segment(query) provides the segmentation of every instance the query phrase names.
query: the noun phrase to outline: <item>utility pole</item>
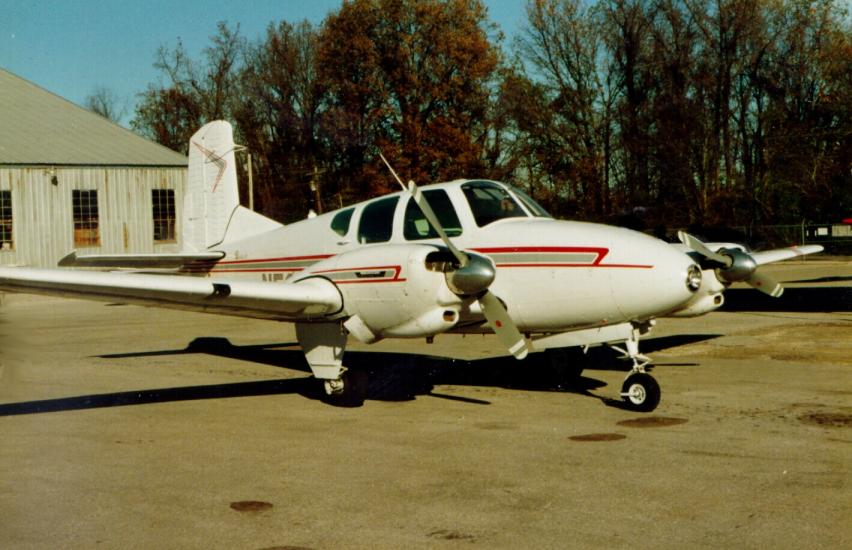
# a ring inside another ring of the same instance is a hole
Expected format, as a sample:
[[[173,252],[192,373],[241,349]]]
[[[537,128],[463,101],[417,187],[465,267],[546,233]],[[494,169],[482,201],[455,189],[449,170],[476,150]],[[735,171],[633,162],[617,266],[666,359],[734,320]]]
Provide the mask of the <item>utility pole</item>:
[[[235,144],[234,152],[246,152],[246,165],[248,180],[248,209],[254,211],[253,175],[252,164],[252,157],[250,152],[246,146],[238,145]]]
[[[247,153],[247,161],[248,183],[249,207],[250,211],[254,211],[254,203],[253,182],[252,157],[250,152],[246,151]]]
[[[318,176],[320,172],[319,172],[317,168],[314,164],[310,185],[310,189],[314,194],[315,208],[316,214],[321,214],[323,211],[321,200],[321,196],[320,187]]]

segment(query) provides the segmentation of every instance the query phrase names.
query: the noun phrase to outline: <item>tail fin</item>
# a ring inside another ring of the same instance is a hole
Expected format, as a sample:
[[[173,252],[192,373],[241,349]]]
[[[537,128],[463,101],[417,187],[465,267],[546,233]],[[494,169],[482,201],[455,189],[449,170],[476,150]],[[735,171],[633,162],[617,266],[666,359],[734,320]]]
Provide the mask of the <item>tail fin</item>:
[[[204,125],[190,138],[187,191],[184,199],[182,233],[184,250],[201,251],[227,240],[235,240],[276,228],[282,225],[240,206],[237,178],[232,127],[227,121],[217,120]]]
[[[233,138],[231,125],[225,121],[213,121],[203,126],[190,138],[189,149],[188,182],[184,203],[182,234],[184,247],[188,249],[203,250],[222,241],[226,231],[228,222],[234,210],[239,204]]]

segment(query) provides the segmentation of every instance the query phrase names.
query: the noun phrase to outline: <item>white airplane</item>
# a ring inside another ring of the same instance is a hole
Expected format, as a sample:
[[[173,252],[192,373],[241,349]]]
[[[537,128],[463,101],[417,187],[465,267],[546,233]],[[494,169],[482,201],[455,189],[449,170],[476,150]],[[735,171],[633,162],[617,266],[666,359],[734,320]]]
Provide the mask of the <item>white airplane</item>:
[[[823,250],[819,245],[752,253],[737,245],[707,244],[681,232],[682,245],[672,245],[642,233],[611,226],[554,219],[519,188],[488,180],[461,180],[418,187],[409,181],[404,190],[284,226],[239,205],[231,125],[214,120],[191,137],[187,193],[182,218],[183,254],[66,256],[59,266],[111,270],[0,268],[0,290],[84,298],[292,322],[313,376],[323,382],[329,402],[356,407],[364,401],[367,388],[366,373],[346,369],[342,360],[349,336],[368,344],[384,338],[431,338],[442,333],[494,333],[509,353],[522,360],[530,351],[608,344],[634,362],[621,390],[626,406],[640,411],[653,411],[660,399],[659,385],[644,369],[650,360],[639,352],[638,343],[661,316],[699,316],[721,307],[726,286],[741,280],[772,296],[780,296],[782,286],[757,270],[760,265]]]

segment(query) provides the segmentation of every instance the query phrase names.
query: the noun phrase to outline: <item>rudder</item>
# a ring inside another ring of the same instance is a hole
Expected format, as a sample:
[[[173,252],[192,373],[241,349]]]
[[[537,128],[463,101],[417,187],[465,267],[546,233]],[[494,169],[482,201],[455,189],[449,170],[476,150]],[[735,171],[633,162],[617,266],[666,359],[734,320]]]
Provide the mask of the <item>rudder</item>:
[[[182,240],[184,249],[199,251],[204,250],[223,241],[232,214],[239,205],[239,196],[237,180],[232,127],[227,121],[217,120],[204,125],[190,139],[189,148],[188,181],[183,208]]]

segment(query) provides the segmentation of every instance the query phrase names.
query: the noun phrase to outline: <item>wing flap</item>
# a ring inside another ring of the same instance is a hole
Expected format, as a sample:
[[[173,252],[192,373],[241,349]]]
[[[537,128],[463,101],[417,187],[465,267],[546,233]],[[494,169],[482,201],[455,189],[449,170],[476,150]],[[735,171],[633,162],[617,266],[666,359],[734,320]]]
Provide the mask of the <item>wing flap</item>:
[[[236,281],[220,281],[215,279],[169,275],[114,273],[53,269],[15,268],[0,268],[0,290],[65,297],[73,297],[104,301],[119,301],[132,304],[225,314],[256,318],[284,320],[302,320],[320,318],[336,313],[342,309],[342,297],[336,286],[327,279],[316,277],[293,283],[271,283]]]
[[[176,269],[190,265],[211,264],[225,257],[225,252],[185,253],[163,254],[142,254],[132,255],[128,254],[110,255],[88,255],[78,256],[74,250],[57,263],[62,267],[77,267],[111,269],[125,268],[138,269],[152,268],[157,269]]]

